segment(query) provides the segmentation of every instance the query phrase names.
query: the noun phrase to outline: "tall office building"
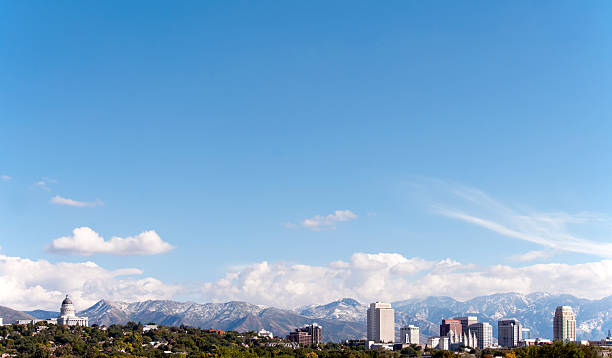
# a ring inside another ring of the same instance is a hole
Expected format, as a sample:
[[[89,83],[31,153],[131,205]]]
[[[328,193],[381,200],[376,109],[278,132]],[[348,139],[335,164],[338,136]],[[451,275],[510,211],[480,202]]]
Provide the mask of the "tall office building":
[[[475,333],[477,340],[477,344],[478,348],[482,349],[487,348],[492,346],[492,326],[488,323],[484,322],[482,323],[476,323],[469,326],[469,330]]]
[[[518,346],[521,339],[522,328],[520,322],[512,317],[507,319],[503,319],[498,321],[498,344],[503,347],[507,347],[512,348]]]
[[[564,341],[562,342],[576,341],[576,318],[572,308],[569,306],[558,306],[556,309],[554,318],[553,327],[553,335],[555,341]]]
[[[455,317],[454,320],[459,320],[462,326],[462,333],[465,334],[469,334],[469,327],[472,325],[477,323],[477,317],[475,316],[466,316],[462,317]]]
[[[371,303],[367,313],[367,340],[382,343],[390,343],[394,342],[395,336],[394,311],[389,303],[375,302],[377,303]]]
[[[409,325],[404,327],[400,328],[400,343],[413,344],[419,344],[419,327],[413,325]]]
[[[454,331],[456,337],[461,337],[463,333],[462,324],[460,320],[454,319],[443,319],[441,324],[440,325],[440,336],[446,336],[448,335],[450,331]]]

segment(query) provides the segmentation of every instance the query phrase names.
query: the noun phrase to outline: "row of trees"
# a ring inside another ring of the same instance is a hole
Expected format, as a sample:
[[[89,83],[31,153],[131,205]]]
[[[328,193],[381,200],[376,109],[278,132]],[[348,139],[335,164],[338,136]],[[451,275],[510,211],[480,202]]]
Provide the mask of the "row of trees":
[[[255,332],[245,333],[227,332],[222,335],[204,330],[185,326],[175,327],[160,326],[156,329],[143,332],[143,324],[131,322],[125,325],[113,325],[109,327],[72,327],[52,325],[46,326],[41,323],[34,325],[9,325],[0,327],[0,353],[6,353],[20,357],[168,357],[170,352],[173,356],[198,357],[220,357],[256,358],[260,357],[279,358],[385,358],[420,357],[423,353],[419,346],[411,346],[399,351],[386,351],[366,350],[362,347],[348,347],[330,342],[317,347],[304,347],[297,349],[266,346],[263,340],[255,339]],[[544,357],[596,358],[599,354],[596,348],[556,343],[551,345],[495,351],[487,350],[474,352],[479,357],[535,358]],[[459,355],[453,352],[432,350],[427,352],[436,358],[455,358]]]

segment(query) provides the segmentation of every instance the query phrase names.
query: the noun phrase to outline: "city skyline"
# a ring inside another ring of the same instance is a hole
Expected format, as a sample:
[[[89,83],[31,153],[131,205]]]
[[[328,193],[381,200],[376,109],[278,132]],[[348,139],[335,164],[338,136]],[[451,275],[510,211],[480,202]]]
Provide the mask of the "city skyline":
[[[89,307],[101,299],[130,302],[160,299],[201,302],[243,301],[289,309],[350,297],[362,302],[392,302],[434,296],[449,296],[461,300],[502,292],[570,294],[592,300],[612,296],[612,289],[600,283],[612,279],[612,211],[610,117],[611,59],[612,3],[601,1],[582,3],[531,2],[446,4],[393,2],[384,7],[351,1],[268,4],[183,1],[180,5],[154,1],[87,3],[1,2],[0,8],[1,69],[0,100],[0,305],[22,310],[55,309],[67,292],[78,307]]]

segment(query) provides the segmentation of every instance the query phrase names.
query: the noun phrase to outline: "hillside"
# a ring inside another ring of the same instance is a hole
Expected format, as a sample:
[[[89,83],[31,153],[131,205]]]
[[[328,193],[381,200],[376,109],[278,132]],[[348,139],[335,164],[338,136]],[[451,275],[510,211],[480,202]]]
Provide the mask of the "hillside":
[[[3,320],[3,324],[8,324],[12,323],[17,320],[24,319],[35,319],[35,317],[26,313],[8,308],[9,307],[0,306],[0,316]]]

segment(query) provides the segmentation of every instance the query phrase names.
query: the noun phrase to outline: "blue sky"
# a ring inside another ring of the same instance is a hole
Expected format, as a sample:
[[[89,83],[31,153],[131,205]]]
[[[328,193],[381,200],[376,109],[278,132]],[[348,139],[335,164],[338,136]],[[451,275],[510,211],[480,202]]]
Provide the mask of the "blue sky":
[[[153,291],[95,291],[87,277],[70,285],[52,280],[14,282],[25,294],[38,284],[46,290],[28,305],[45,305],[68,289],[85,304],[106,293],[115,299],[168,298],[203,300],[243,299],[271,304],[269,296],[250,295],[242,278],[264,262],[271,266],[263,277],[282,277],[287,267],[329,268],[335,261],[354,262],[359,254],[397,253],[398,264],[419,266],[423,270],[404,280],[411,285],[432,274],[431,266],[415,264],[412,258],[432,263],[448,260],[462,264],[457,275],[485,274],[498,265],[521,271],[527,280],[532,264],[603,265],[599,273],[612,276],[610,242],[612,122],[612,68],[612,5],[606,1],[477,2],[231,2],[71,2],[17,1],[0,3],[0,176],[0,234],[5,276],[11,256],[61,270],[64,263],[94,262],[106,273],[125,268],[137,269],[121,277],[110,275],[107,284],[123,286],[151,277],[160,286]],[[136,255],[117,247],[90,252],[48,249],[55,238],[70,237],[78,227],[88,227],[105,239],[133,237],[152,229],[165,247]],[[368,294],[368,287],[352,285],[359,275],[345,281],[347,289],[319,299],[354,294],[363,300],[377,297],[400,299],[416,295],[409,286],[389,286]],[[284,305],[308,303],[302,292],[286,288]],[[420,293],[468,297],[449,286],[444,292],[424,290]],[[505,287],[483,285],[472,290],[473,294],[488,293]],[[309,280],[298,275],[290,282],[308,288]],[[303,222],[311,218],[321,226],[314,230]],[[275,286],[291,287],[280,278],[272,280]],[[516,259],[532,251],[532,260]],[[19,296],[0,298],[12,304]],[[612,294],[599,290],[594,297]],[[585,291],[588,285],[569,293]]]

